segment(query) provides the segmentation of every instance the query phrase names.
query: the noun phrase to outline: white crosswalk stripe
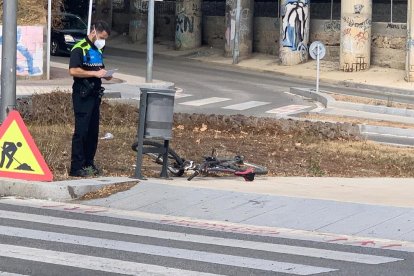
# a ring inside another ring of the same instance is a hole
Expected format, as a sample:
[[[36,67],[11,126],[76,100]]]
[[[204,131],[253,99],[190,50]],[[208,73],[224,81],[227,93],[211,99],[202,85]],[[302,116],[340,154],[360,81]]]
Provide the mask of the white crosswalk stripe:
[[[181,105],[194,106],[202,106],[210,104],[222,102],[230,100],[229,98],[213,97],[209,97],[211,98],[207,98],[198,100],[184,102],[180,103]]]
[[[93,222],[72,220],[72,219],[57,218],[31,214],[30,215],[16,212],[4,211],[0,211],[0,218],[12,219],[26,221],[43,223],[53,225],[71,227],[75,225],[80,228],[92,230],[100,230],[105,229],[105,231],[121,234],[125,234],[158,238],[167,238],[173,240],[219,245],[266,251],[271,252],[313,257],[352,262],[368,264],[378,264],[398,261],[399,259],[394,258],[336,251],[285,245],[278,245],[277,247],[271,244],[258,242],[236,240],[205,236],[156,230],[108,224]]]
[[[153,275],[156,273],[160,273],[163,275],[175,275],[179,276],[194,275],[215,275],[213,274],[187,271],[183,270],[159,266],[131,262],[106,258],[96,257],[70,253],[32,248],[3,244],[0,248],[0,256],[27,260],[39,262],[69,266],[86,269],[93,269],[93,270],[130,275]]]
[[[0,209],[0,275],[21,275],[2,271],[2,258],[9,258],[51,265],[128,275],[217,275],[217,266],[234,269],[247,269],[257,275],[259,271],[270,273],[285,273],[289,275],[315,275],[338,271],[334,265],[317,266],[309,263],[305,264],[294,262],[278,261],[274,254],[284,254],[302,257],[368,265],[376,265],[396,262],[402,259],[392,257],[340,251],[309,247],[236,239],[211,235],[205,235],[183,232],[179,230],[171,230],[124,225],[106,222],[104,217],[90,214],[91,220],[61,217],[57,214],[50,215],[26,213]],[[171,260],[175,260],[173,265],[155,263],[148,263],[140,256],[154,256],[157,260],[164,258]],[[180,262],[202,263],[203,267],[210,266],[208,270],[197,271],[197,267],[179,266]],[[123,259],[118,252],[124,252],[138,256]],[[266,258],[256,257],[255,251],[263,253],[273,254]],[[211,246],[224,248],[218,251],[205,248]],[[232,253],[244,251],[249,254]],[[33,241],[37,246],[30,246]],[[72,247],[74,251],[67,250]],[[21,243],[26,240],[31,242]]]
[[[265,112],[267,113],[279,115],[287,115],[293,113],[309,108],[309,106],[303,105],[290,105],[277,108]]]
[[[238,110],[240,111],[249,109],[265,105],[270,104],[270,102],[253,101],[250,101],[246,102],[222,107],[224,109]]]

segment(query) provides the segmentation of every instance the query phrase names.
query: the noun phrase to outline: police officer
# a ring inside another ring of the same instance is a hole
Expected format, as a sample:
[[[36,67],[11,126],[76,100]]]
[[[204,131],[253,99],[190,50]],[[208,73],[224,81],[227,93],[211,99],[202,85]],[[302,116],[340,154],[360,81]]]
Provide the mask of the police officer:
[[[99,110],[103,91],[101,77],[109,80],[113,77],[105,77],[106,72],[103,61],[102,50],[105,45],[105,41],[111,33],[108,24],[103,21],[97,21],[91,28],[89,35],[84,39],[78,42],[72,49],[70,57],[69,72],[74,78],[72,99],[75,118],[75,127],[72,142],[71,165],[70,176],[83,177],[88,176],[92,173],[97,176],[100,173],[94,162],[98,142],[99,126]]]

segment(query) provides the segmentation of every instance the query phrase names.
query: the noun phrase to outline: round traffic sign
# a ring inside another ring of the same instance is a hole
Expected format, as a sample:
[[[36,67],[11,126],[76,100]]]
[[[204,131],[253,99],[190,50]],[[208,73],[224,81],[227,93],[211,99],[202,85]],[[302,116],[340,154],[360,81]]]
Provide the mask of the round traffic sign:
[[[309,52],[310,56],[314,59],[317,59],[318,51],[319,48],[319,59],[323,59],[326,53],[326,49],[324,45],[320,41],[316,41],[312,43],[309,48]]]

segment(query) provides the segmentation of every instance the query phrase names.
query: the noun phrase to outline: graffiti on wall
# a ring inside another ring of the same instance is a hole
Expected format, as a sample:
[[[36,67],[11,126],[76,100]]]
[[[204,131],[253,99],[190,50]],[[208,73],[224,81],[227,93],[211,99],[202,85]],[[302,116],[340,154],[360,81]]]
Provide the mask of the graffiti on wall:
[[[43,27],[39,26],[18,26],[17,31],[17,50],[16,71],[17,76],[41,76],[43,73]],[[0,54],[2,50],[2,35],[0,37]],[[2,33],[2,26],[0,26],[0,32]]]
[[[340,21],[336,20],[334,20],[330,21],[324,22],[323,26],[324,28],[324,32],[339,32],[341,29]]]
[[[189,16],[183,13],[181,13],[176,16],[176,32],[184,33],[185,32],[193,33],[194,29],[194,16]]]
[[[228,6],[228,10],[226,13],[227,18],[226,22],[227,22],[226,30],[225,34],[227,45],[232,45],[235,38],[236,26],[236,14],[237,10],[236,8],[232,9],[232,8]],[[247,36],[249,35],[249,25],[250,9],[248,8],[243,8],[240,13],[239,39],[242,39]]]
[[[140,0],[134,0],[133,3],[133,12],[136,13],[146,14],[148,10],[148,1]]]
[[[309,17],[309,0],[288,0],[286,4],[282,10],[282,30],[283,30],[281,39],[283,47],[288,47],[295,51],[303,51],[307,44],[308,37],[308,33],[306,27],[308,23]]]

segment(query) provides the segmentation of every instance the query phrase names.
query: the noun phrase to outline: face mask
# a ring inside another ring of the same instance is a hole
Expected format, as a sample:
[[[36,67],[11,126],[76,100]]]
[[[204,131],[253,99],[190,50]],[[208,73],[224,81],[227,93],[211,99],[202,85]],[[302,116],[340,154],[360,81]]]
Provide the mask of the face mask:
[[[94,44],[98,49],[102,49],[105,45],[105,40],[103,39],[98,39],[97,34],[95,29],[95,33],[96,41],[95,40]]]
[[[94,43],[94,44],[98,49],[102,49],[105,45],[105,40],[103,39],[97,39]]]

